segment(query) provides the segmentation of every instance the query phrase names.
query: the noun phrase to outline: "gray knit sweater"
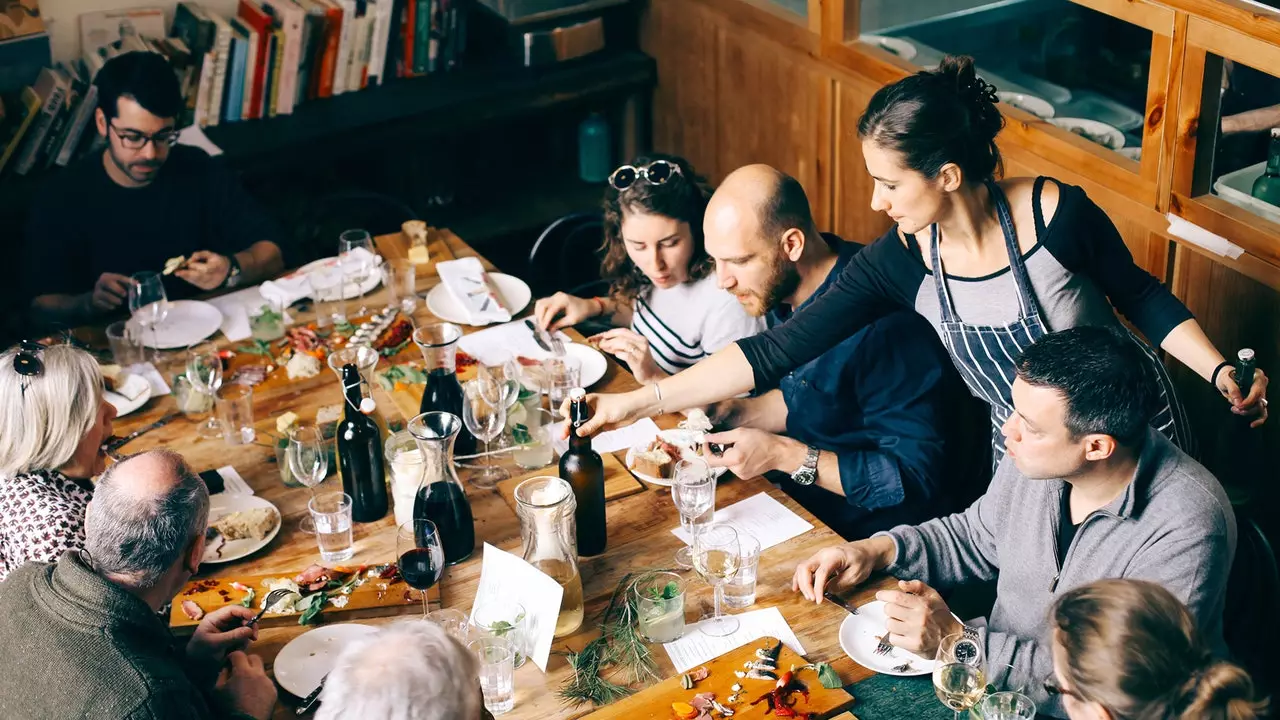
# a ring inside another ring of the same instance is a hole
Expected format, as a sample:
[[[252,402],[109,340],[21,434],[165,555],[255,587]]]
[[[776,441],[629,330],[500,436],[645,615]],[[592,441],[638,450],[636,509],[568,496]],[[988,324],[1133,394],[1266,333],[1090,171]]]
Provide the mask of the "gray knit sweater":
[[[1134,480],[1116,500],[1088,516],[1080,526],[1059,571],[1055,549],[1064,481],[1029,479],[1020,474],[1010,458],[1003,459],[985,495],[965,511],[915,526],[900,526],[888,532],[897,546],[897,561],[886,570],[903,579],[919,579],[940,590],[967,582],[997,579],[997,597],[986,636],[989,663],[1013,665],[1012,683],[1022,684],[1048,713],[1062,714],[1056,703],[1049,703],[1041,682],[1053,670],[1048,612],[1058,593],[1104,578],[1136,578],[1159,582],[1187,605],[1218,654],[1225,654],[1222,625],[1225,590],[1237,539],[1234,513],[1218,481],[1204,468],[1152,429],[1141,452]]]

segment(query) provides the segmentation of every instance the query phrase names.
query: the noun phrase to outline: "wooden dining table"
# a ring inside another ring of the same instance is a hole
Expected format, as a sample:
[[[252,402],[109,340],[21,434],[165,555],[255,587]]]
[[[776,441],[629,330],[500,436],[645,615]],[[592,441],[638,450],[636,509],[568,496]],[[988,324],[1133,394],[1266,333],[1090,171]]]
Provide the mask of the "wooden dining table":
[[[261,386],[254,389],[253,409],[257,443],[231,446],[220,439],[201,439],[196,432],[202,416],[181,417],[144,434],[119,449],[125,455],[163,447],[180,452],[197,472],[231,465],[259,497],[272,502],[282,513],[280,533],[261,550],[238,561],[201,567],[200,577],[232,578],[259,575],[291,576],[320,561],[316,537],[299,531],[299,522],[307,512],[308,489],[283,485],[274,446],[276,419],[285,412],[295,412],[303,422],[312,422],[318,408],[342,404],[341,385],[327,367],[315,377]],[[624,575],[638,568],[669,568],[682,542],[670,531],[680,522],[668,490],[636,483],[634,492],[619,492],[607,505],[608,548],[602,555],[580,559],[586,618],[578,633],[554,643],[545,674],[530,662],[515,672],[515,708],[504,718],[579,718],[593,711],[591,705],[567,705],[556,693],[573,673],[564,654],[578,650],[598,635],[597,626],[609,598]],[[831,603],[814,604],[791,589],[794,567],[819,549],[842,542],[841,538],[764,477],[736,478],[726,473],[718,482],[716,502],[722,508],[763,491],[812,524],[814,529],[763,551],[759,563],[756,603],[751,609],[777,607],[803,646],[810,662],[830,662],[847,686],[873,674],[850,660],[839,646],[838,629],[847,612]],[[475,518],[476,550],[468,560],[446,569],[440,584],[444,607],[468,612],[476,595],[484,543],[519,554],[521,550],[520,522],[499,489],[479,489],[466,482],[467,470],[460,472]],[[379,521],[354,525],[355,556],[349,564],[377,564],[395,560],[396,530],[392,511]],[[435,262],[479,254],[448,229],[432,229],[429,244],[430,262],[416,267],[419,297],[439,283]],[[402,423],[418,413],[421,386],[410,386],[387,392],[379,386],[372,391],[379,411],[389,424]],[[178,410],[173,395],[154,397],[141,410],[116,420],[114,433],[119,437]],[[262,656],[268,669],[284,645],[310,629],[309,625],[263,629],[249,651]],[[589,389],[594,392],[621,392],[639,387],[637,381],[611,358],[605,376]],[[690,574],[687,620],[696,621],[700,609],[710,605],[711,590]],[[376,237],[377,251],[387,260],[407,258],[408,242],[401,234]],[[182,372],[185,351],[162,353],[157,363],[169,380]],[[858,605],[894,581],[880,576],[846,595]],[[274,717],[290,719],[299,700],[282,690]],[[380,309],[390,302],[387,288],[381,287],[357,302]],[[667,654],[655,645],[653,655],[664,678],[675,673]],[[75,334],[86,342],[102,344],[101,328],[81,328]],[[415,323],[438,321],[423,302],[413,315]],[[233,350],[247,345],[218,335],[207,342]],[[338,489],[341,481],[333,473],[317,490]],[[401,615],[412,617],[422,611],[417,603],[405,605]],[[371,625],[386,625],[395,616],[358,620]],[[676,416],[654,418],[661,427],[674,427]],[[396,362],[406,362],[418,352],[411,344]],[[320,621],[341,622],[341,614],[320,614]],[[296,312],[298,322],[314,320],[314,313]],[[536,474],[557,474],[554,464]],[[480,258],[488,271],[496,270],[484,257]],[[621,464],[625,452],[614,454]],[[584,339],[571,330],[575,342]]]

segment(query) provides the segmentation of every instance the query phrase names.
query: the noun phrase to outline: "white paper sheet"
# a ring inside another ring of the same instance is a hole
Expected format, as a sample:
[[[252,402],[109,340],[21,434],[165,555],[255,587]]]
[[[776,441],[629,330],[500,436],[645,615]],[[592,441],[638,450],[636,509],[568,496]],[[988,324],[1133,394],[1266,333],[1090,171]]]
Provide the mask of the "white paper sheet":
[[[736,632],[724,637],[712,637],[700,631],[697,624],[687,625],[684,634],[680,639],[663,645],[678,673],[684,673],[735,649],[764,637],[776,637],[797,654],[804,655],[805,651],[778,608],[773,607],[734,615],[741,625]]]
[[[538,346],[529,327],[521,320],[501,324],[465,336],[459,342],[459,348],[482,363],[489,364],[501,363],[511,356],[521,356],[534,359],[544,359],[551,354]],[[571,339],[563,332],[556,333],[565,344],[570,343]]]
[[[631,425],[599,434],[592,438],[592,448],[598,453],[611,453],[621,451],[650,442],[660,431],[659,427],[649,418],[644,418]],[[568,448],[568,439],[557,432],[552,434],[553,446],[558,455],[563,454]]]
[[[136,374],[147,380],[151,387],[152,395],[157,396],[167,395],[171,393],[171,389],[157,369],[152,363],[141,363],[128,367],[129,372]]]
[[[526,632],[529,639],[529,658],[545,673],[564,590],[559,583],[519,557],[485,543],[483,549],[482,569],[472,613],[473,618],[475,608],[490,600],[501,599],[520,603],[526,610]]]
[[[761,493],[724,508],[716,508],[714,519],[715,523],[728,523],[755,536],[760,543],[762,551],[813,529],[811,524],[765,493]],[[687,544],[692,544],[692,536],[682,528],[677,527],[671,532]]]
[[[217,156],[223,154],[222,148],[213,143],[198,125],[193,124],[182,129],[179,133],[179,144],[186,145],[203,149],[211,156]]]
[[[224,493],[230,495],[254,495],[253,490],[232,466],[225,466],[217,469],[216,471],[222,478],[224,482]]]

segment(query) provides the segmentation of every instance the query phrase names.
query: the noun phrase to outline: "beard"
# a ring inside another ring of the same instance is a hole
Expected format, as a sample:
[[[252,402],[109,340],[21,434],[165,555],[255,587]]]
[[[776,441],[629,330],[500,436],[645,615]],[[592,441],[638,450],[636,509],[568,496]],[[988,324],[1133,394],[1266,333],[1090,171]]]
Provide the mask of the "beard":
[[[131,179],[139,183],[148,183],[155,178],[155,173],[163,164],[163,160],[159,159],[127,162],[118,155],[115,147],[108,143],[108,154],[113,164],[123,173]],[[149,169],[153,171],[149,173],[145,171]]]
[[[749,291],[741,295],[740,299],[750,300],[743,304],[748,313],[759,318],[776,307],[795,292],[800,282],[800,275],[795,264],[789,261],[779,250],[771,261],[769,272],[762,289]]]

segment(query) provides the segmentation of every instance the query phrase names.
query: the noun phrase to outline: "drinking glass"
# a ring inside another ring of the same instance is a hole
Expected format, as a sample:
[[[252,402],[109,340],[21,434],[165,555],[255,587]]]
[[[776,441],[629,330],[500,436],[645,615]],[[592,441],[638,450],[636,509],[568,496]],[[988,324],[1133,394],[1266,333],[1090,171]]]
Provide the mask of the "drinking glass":
[[[396,259],[385,261],[383,265],[384,281],[387,287],[391,301],[387,308],[398,307],[404,314],[411,316],[416,311],[419,301],[416,288],[416,278],[417,266],[407,260]]]
[[[377,271],[378,260],[372,238],[367,231],[360,229],[351,229],[341,233],[339,239],[339,256],[344,276],[344,283],[359,288]],[[356,315],[365,316],[369,310],[364,303],[364,293],[360,291],[361,303]]]
[[[322,265],[308,274],[307,278],[312,291],[317,317],[317,327],[323,328],[333,324],[343,324],[347,323],[344,280],[341,265],[336,263],[332,265]]]
[[[685,585],[683,580],[678,574],[670,572],[653,572],[642,577],[633,584],[633,591],[635,595],[638,633],[648,642],[659,643],[673,642],[683,636],[684,624]]]
[[[456,609],[440,609],[428,613],[427,620],[436,624],[443,628],[454,638],[465,644],[470,640],[470,623],[466,614]]]
[[[477,654],[480,662],[480,681],[485,708],[495,716],[508,712],[514,708],[514,686],[513,678],[515,653],[511,643],[507,639],[500,637],[483,637],[471,641],[468,645],[469,649]]]
[[[260,303],[256,303],[247,310],[251,335],[252,339],[271,342],[283,337],[285,333],[285,309],[277,299],[268,298],[264,296]]]
[[[1036,706],[1029,697],[1017,692],[999,692],[986,696],[979,705],[978,710],[982,720],[1033,720],[1036,716]]]
[[[110,350],[114,363],[126,369],[145,361],[145,353],[136,332],[130,327],[128,321],[117,321],[107,326],[106,333]]]
[[[169,305],[162,275],[152,270],[133,274],[128,293],[128,304],[131,316],[141,329],[151,328],[153,336],[153,358],[159,358],[157,325],[165,319],[169,309]]]
[[[549,436],[555,427],[554,417],[550,411],[540,408],[532,409],[524,408],[524,423],[513,425],[513,438],[518,445],[512,455],[515,463],[520,467],[527,470],[538,469],[550,465],[553,459],[553,447]]]
[[[724,637],[736,631],[740,624],[736,618],[722,614],[723,594],[723,584],[735,575],[738,568],[740,550],[737,530],[731,526],[722,523],[709,525],[694,536],[693,562],[695,570],[714,588],[714,615],[701,621],[700,628],[705,634],[715,637]]]
[[[444,566],[444,555],[437,527],[430,520],[416,519],[412,522],[399,526],[397,534],[397,552],[400,574],[409,586],[421,592],[423,612],[423,620],[428,620],[428,604],[427,591],[437,583],[442,575]]]
[[[384,444],[384,458],[391,489],[394,514],[397,525],[405,524],[412,520],[417,491],[421,485],[426,467],[425,458],[414,437],[407,431],[400,431],[389,436]]]
[[[711,523],[714,517],[716,479],[707,463],[699,457],[679,461],[675,467],[672,485],[672,498],[680,517],[681,525],[691,538],[696,537],[699,529]],[[693,567],[692,542],[675,553],[675,561],[679,567],[687,569]]]
[[[484,443],[485,464],[471,475],[471,482],[478,488],[487,489],[495,487],[498,482],[511,476],[505,468],[494,466],[492,456],[488,454],[490,442],[501,433],[506,421],[506,406],[501,402],[490,402],[481,390],[481,384],[477,379],[464,383],[463,420],[468,430],[478,439]]]
[[[553,413],[558,414],[570,391],[577,387],[581,387],[581,362],[576,358],[569,356],[550,357],[543,361],[544,382],[549,402],[549,406]]]
[[[473,609],[471,624],[479,634],[486,636],[500,637],[510,641],[514,654],[514,667],[523,666],[527,655],[529,639],[527,633],[527,614],[524,606],[517,602],[499,599],[494,599],[478,605]]]
[[[981,644],[960,632],[943,637],[937,648],[935,666],[932,677],[936,696],[945,705],[954,711],[955,720],[960,720],[961,712],[973,708],[985,694],[986,670],[985,654]]]
[[[757,537],[739,528],[739,543],[740,549],[738,571],[730,581],[726,583],[724,590],[724,601],[727,608],[742,609],[755,604],[756,600],[757,576],[761,547]]]
[[[186,377],[195,391],[212,398],[216,397],[223,382],[222,362],[215,347],[189,348],[186,369]],[[197,427],[198,436],[206,439],[222,436],[222,429],[215,412],[210,412],[208,419]]]
[[[242,445],[252,443],[256,436],[253,426],[252,388],[246,385],[235,384],[220,386],[215,399],[215,410],[223,432],[224,441],[229,445]]]
[[[352,528],[352,499],[348,494],[337,492],[315,496],[309,501],[308,507],[316,529],[316,536],[322,560],[327,563],[343,562],[354,556],[354,546]]]
[[[286,451],[286,456],[290,472],[296,481],[309,489],[313,500],[315,497],[315,487],[323,481],[328,471],[328,453],[321,430],[314,426],[299,426],[291,430]],[[309,516],[303,518],[299,524],[300,531],[306,534],[313,534],[315,530],[314,522]]]

